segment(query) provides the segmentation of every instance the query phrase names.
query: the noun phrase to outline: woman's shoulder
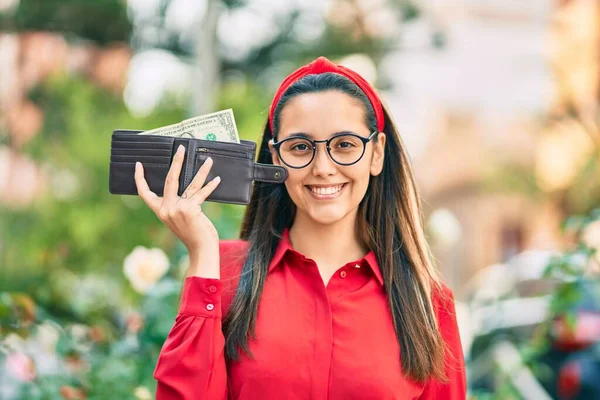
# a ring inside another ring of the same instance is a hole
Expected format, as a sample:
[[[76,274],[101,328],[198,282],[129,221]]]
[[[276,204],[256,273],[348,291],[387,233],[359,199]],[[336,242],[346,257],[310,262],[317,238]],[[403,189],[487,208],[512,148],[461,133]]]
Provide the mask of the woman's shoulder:
[[[432,296],[432,300],[434,308],[438,318],[439,322],[446,320],[449,318],[451,319],[455,317],[455,301],[453,292],[444,282],[440,281],[439,283],[433,285]]]
[[[242,253],[247,253],[249,242],[245,240],[239,239],[222,239],[219,241],[220,255],[223,256],[238,255]]]
[[[438,284],[433,285],[433,297],[439,301],[445,302],[450,301],[454,301],[454,293],[443,281],[439,281]]]
[[[243,265],[248,253],[249,247],[249,242],[239,239],[231,239],[227,240],[220,240],[219,244],[220,260],[220,275],[223,286],[222,309],[226,313],[234,297]]]
[[[219,241],[219,249],[221,269],[222,274],[227,273],[228,275],[235,274],[236,270],[240,270],[247,256],[249,247],[249,242],[241,239],[228,239]]]

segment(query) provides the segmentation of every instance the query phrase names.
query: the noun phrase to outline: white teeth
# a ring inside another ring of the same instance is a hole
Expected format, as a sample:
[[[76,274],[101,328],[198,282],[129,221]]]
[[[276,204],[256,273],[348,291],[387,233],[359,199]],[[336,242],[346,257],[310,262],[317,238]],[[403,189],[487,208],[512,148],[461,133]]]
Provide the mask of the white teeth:
[[[328,187],[310,187],[309,185],[310,190],[315,193],[321,195],[329,195],[334,194],[338,192],[342,189],[343,185],[342,183],[341,185],[339,185]]]

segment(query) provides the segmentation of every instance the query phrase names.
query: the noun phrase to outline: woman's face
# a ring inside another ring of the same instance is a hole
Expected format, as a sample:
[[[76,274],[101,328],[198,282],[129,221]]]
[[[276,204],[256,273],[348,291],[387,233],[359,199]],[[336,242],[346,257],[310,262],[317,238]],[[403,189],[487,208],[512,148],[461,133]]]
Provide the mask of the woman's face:
[[[286,167],[289,175],[285,185],[290,197],[297,207],[296,218],[309,218],[317,223],[326,225],[335,223],[345,218],[355,218],[359,204],[365,195],[371,175],[377,175],[382,171],[385,140],[385,133],[378,133],[378,140],[372,139],[367,145],[363,157],[355,164],[348,166],[342,166],[335,163],[328,154],[324,143],[318,143],[315,157],[309,165],[300,169],[289,168],[282,163],[270,141],[269,146],[272,152],[274,163]],[[338,91],[323,92],[298,95],[287,103],[280,116],[280,129],[277,139],[280,141],[294,134],[303,133],[315,140],[325,140],[340,132],[351,132],[366,138],[371,134],[365,122],[365,111],[358,101],[346,94]]]

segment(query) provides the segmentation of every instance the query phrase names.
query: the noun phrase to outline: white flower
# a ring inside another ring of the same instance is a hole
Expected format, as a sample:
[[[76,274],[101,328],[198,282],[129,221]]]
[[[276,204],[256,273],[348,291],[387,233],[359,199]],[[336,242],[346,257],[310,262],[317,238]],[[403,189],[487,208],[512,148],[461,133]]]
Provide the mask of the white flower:
[[[136,398],[136,399],[143,400],[150,400],[152,399],[152,395],[150,391],[147,387],[141,386],[135,387],[134,394]]]
[[[72,338],[75,349],[82,352],[86,352],[90,350],[92,346],[89,337],[90,333],[90,329],[88,326],[81,324],[71,324],[67,329],[70,334]]]
[[[48,321],[44,323],[37,326],[37,339],[44,350],[50,353],[54,353],[56,350],[56,346],[60,338],[61,333],[58,327],[53,323]]]
[[[9,333],[0,344],[1,345],[0,349],[3,348],[16,352],[25,352],[26,348],[26,343],[24,339],[18,335],[14,333]]]
[[[169,268],[169,261],[164,251],[158,248],[149,249],[142,246],[136,246],[132,252],[124,259],[124,273],[132,286],[138,293],[146,293],[165,275]]]
[[[598,249],[596,250],[600,251],[600,220],[596,220],[585,227],[583,232],[582,239],[583,241],[588,247]]]
[[[72,324],[70,327],[70,332],[74,340],[76,340],[80,341],[85,340],[89,332],[89,328],[85,325],[81,324]]]
[[[600,220],[596,220],[585,227],[582,235],[582,240],[586,246],[596,250],[595,254],[592,257],[588,266],[588,271],[591,273],[595,273],[597,274],[600,270]]]
[[[121,288],[117,282],[111,278],[97,274],[88,274],[74,279],[74,286],[68,291],[68,297],[74,309],[74,311],[81,315],[89,315],[96,312],[118,307],[120,305],[121,293]]]

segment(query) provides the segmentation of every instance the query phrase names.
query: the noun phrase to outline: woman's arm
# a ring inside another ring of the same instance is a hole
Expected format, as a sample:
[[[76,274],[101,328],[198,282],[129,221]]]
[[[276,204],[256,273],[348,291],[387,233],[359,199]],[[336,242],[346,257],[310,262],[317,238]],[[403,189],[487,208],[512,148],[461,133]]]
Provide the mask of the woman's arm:
[[[227,312],[233,296],[247,249],[247,242],[239,240],[221,240],[219,244],[219,279],[197,276],[189,276],[185,279],[179,311],[174,324],[162,348],[154,373],[157,383],[156,400],[195,399],[214,399],[218,400],[227,398],[227,374],[224,353],[225,340],[222,330],[222,316]]]
[[[174,324],[162,348],[153,376],[157,381],[156,400],[209,399],[227,399],[227,375],[224,354],[224,337],[221,329],[222,325],[221,297],[222,285],[221,280],[192,276],[186,278],[179,312]]]
[[[441,333],[447,346],[447,353],[445,359],[445,373],[449,380],[446,384],[433,379],[429,381],[419,399],[426,400],[433,400],[437,399],[452,400],[462,400],[466,399],[466,378],[464,357],[457,323],[453,293],[446,287],[444,287],[445,296],[445,300],[441,300],[438,315],[438,321]]]

